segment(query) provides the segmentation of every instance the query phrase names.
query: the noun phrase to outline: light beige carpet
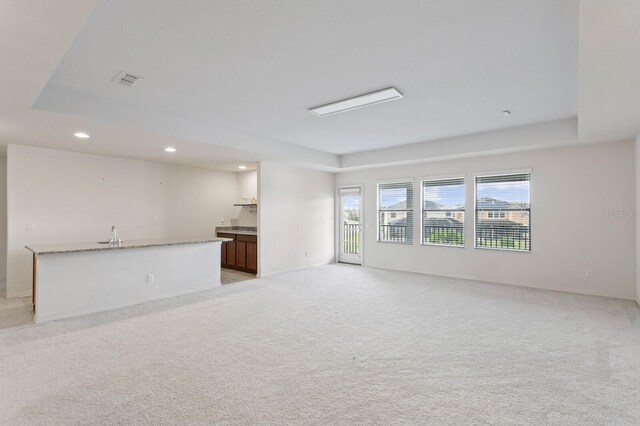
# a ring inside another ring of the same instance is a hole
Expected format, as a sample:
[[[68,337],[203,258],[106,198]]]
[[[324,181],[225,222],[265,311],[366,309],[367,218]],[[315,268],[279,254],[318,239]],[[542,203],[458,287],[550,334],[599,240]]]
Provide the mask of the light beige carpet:
[[[31,297],[25,297],[21,298],[14,298],[12,299],[0,298],[0,330],[8,328],[12,328],[31,325],[33,322],[33,317],[31,301]]]
[[[640,425],[640,311],[633,302],[566,294],[349,266],[333,265],[225,286],[212,291],[103,314],[0,332],[0,425],[60,424],[371,424]]]

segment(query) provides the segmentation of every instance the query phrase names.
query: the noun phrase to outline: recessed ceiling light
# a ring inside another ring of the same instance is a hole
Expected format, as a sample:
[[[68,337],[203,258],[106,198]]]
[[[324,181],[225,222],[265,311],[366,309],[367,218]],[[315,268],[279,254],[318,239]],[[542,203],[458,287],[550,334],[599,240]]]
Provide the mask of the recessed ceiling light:
[[[176,152],[176,148],[172,147],[167,147],[163,150],[166,152],[172,153]]]
[[[309,109],[310,112],[321,117],[338,113],[349,111],[360,108],[377,104],[394,100],[401,99],[403,96],[395,87],[388,88],[339,101],[315,107]]]
[[[247,169],[248,168],[244,165],[240,165],[239,167],[238,165],[238,169],[243,170]]]
[[[512,113],[508,110],[503,110],[502,113],[505,117],[509,117],[511,114]]]
[[[77,132],[73,134],[75,135],[74,136],[81,139],[86,139],[90,138],[90,135],[86,133],[82,132]]]

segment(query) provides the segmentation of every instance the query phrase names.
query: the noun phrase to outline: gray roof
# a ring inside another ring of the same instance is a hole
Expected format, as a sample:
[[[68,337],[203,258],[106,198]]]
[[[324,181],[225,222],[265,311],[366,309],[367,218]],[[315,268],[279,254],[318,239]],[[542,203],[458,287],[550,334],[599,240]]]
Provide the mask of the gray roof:
[[[529,207],[528,203],[516,202],[509,202],[502,200],[494,198],[488,197],[483,197],[478,199],[476,204],[478,209],[490,210],[513,209],[525,209]]]
[[[385,207],[381,210],[406,210],[407,208],[407,203],[406,201],[402,201],[400,202],[399,202],[390,206]]]
[[[479,220],[476,225],[478,229],[487,229],[499,227],[506,228],[514,229],[527,230],[529,227],[525,225],[505,219],[497,220],[493,219],[491,220]]]
[[[428,218],[423,221],[423,225],[429,227],[453,228],[463,228],[463,223],[459,221],[452,218]]]
[[[484,209],[506,209],[510,207],[510,203],[505,201],[489,197],[483,197],[479,199],[478,198],[477,203],[477,208]]]

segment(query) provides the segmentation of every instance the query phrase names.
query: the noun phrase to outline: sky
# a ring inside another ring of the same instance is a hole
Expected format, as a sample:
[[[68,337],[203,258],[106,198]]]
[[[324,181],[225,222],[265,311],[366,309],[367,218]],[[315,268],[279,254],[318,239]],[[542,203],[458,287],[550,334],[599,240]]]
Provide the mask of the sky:
[[[477,183],[477,194],[478,198],[488,197],[510,202],[528,202],[530,194],[529,182],[516,182],[486,183]],[[465,201],[464,184],[458,185],[450,185],[434,187],[425,187],[423,196],[425,200],[429,200],[441,205],[443,209],[454,209],[464,206]],[[406,200],[407,194],[407,188],[394,188],[380,190],[380,204],[382,208],[389,207]],[[343,206],[346,208],[357,208],[358,204],[358,196],[343,195]]]
[[[490,197],[509,202],[529,202],[530,192],[529,181],[518,181],[516,182],[488,183],[481,183],[477,185],[478,198]]]
[[[342,195],[342,207],[345,209],[357,209],[359,205],[359,195]]]
[[[393,205],[406,200],[407,196],[407,188],[395,188],[391,189],[382,189],[380,192],[380,205],[382,208],[389,207]]]
[[[518,182],[484,183],[477,184],[477,194],[478,198],[489,197],[508,202],[528,202],[530,194],[529,182],[518,181]],[[443,209],[455,209],[459,207],[463,207],[465,203],[465,197],[464,184],[458,185],[450,185],[434,187],[425,187],[423,196],[425,200],[429,200],[441,205]],[[406,199],[406,188],[396,188],[392,189],[383,189],[380,194],[380,203],[382,208],[391,206]]]
[[[463,183],[458,185],[451,185],[432,187],[425,187],[423,190],[423,199],[426,201],[432,201],[440,205],[445,209],[455,209],[459,207],[463,207],[465,202],[464,185]]]

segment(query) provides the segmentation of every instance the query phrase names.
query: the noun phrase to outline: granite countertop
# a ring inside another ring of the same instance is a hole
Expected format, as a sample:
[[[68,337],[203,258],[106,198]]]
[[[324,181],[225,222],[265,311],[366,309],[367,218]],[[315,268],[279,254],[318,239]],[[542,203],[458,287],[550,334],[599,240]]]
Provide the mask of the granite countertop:
[[[257,231],[236,230],[224,230],[220,231],[219,229],[218,233],[224,233],[242,235],[252,235],[257,236]]]
[[[231,241],[231,239],[214,237],[193,237],[191,238],[171,238],[155,239],[125,240],[119,245],[101,244],[97,242],[86,242],[57,244],[29,245],[24,247],[37,255],[48,254],[72,253],[76,252],[97,251],[152,247],[191,244],[198,244],[214,242],[222,242]]]
[[[232,225],[228,227],[217,227],[216,230],[217,233],[224,233],[242,235],[250,235],[257,236],[257,227],[237,226],[233,227]]]

